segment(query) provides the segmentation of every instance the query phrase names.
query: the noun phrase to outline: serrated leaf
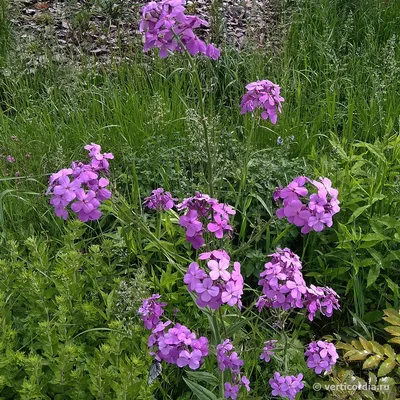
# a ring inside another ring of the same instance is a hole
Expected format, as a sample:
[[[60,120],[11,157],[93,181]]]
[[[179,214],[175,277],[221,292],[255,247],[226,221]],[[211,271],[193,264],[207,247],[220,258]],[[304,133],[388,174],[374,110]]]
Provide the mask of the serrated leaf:
[[[383,317],[384,320],[394,325],[400,326],[400,314],[394,310],[392,309],[385,309],[384,311],[385,317]]]
[[[210,391],[199,384],[183,377],[183,379],[194,395],[200,400],[218,400],[216,396]]]
[[[376,367],[381,361],[382,359],[382,357],[378,355],[372,355],[374,356],[370,356],[363,364],[362,368],[364,369],[368,369]]]
[[[385,327],[384,329],[391,334],[395,336],[400,336],[400,326],[387,326],[389,327]]]
[[[392,358],[389,358],[383,362],[379,368],[378,373],[378,377],[382,377],[388,375],[393,369],[397,364],[396,360]]]

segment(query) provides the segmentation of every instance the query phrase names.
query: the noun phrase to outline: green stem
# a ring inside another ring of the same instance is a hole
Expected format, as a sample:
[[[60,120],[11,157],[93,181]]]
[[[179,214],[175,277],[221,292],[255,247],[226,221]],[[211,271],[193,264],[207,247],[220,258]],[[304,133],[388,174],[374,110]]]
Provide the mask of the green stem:
[[[204,100],[204,93],[201,84],[200,76],[197,68],[192,57],[183,44],[178,35],[172,30],[172,32],[184,50],[185,55],[189,63],[194,76],[198,92],[198,96],[200,97],[200,114],[204,137],[206,149],[207,157],[207,175],[206,179],[209,185],[209,195],[213,198],[213,170],[211,154],[209,138],[209,134],[207,126],[206,119]]]
[[[253,135],[255,124],[255,117],[253,116],[251,128],[249,133],[247,137],[247,141],[246,146],[243,170],[240,183],[238,196],[236,202],[235,208],[237,208],[241,200],[242,193],[245,187],[248,171],[248,167],[252,142]]]

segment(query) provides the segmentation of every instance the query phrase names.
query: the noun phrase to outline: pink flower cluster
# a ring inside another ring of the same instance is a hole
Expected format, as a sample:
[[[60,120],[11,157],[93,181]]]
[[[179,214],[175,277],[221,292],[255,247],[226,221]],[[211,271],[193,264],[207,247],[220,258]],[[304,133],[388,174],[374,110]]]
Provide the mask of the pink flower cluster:
[[[187,366],[193,370],[198,369],[208,354],[208,340],[205,336],[197,339],[195,333],[191,332],[187,327],[177,323],[169,328],[172,323],[171,321],[161,322],[160,319],[164,312],[164,308],[167,304],[158,300],[162,297],[158,294],[154,294],[149,298],[143,300],[142,304],[137,313],[142,316],[142,319],[146,328],[152,331],[148,339],[148,347],[151,349],[150,354],[154,356],[156,360],[161,361],[163,360],[171,364],[175,364],[181,368]]]
[[[272,124],[276,124],[277,120],[277,112],[281,113],[282,108],[281,104],[284,100],[284,98],[280,96],[280,87],[268,80],[262,80],[251,83],[246,86],[247,92],[243,97],[240,105],[242,114],[249,112],[253,113],[258,108],[262,109],[261,117],[265,120],[270,119]]]
[[[217,359],[220,371],[224,371],[229,369],[232,377],[232,382],[226,382],[224,385],[225,390],[224,395],[225,398],[234,400],[237,398],[240,386],[244,386],[249,393],[250,389],[250,382],[246,376],[240,374],[240,369],[244,363],[239,357],[236,351],[234,351],[233,346],[229,339],[227,339],[222,343],[217,345],[216,349],[217,353]]]
[[[101,153],[101,147],[93,143],[84,147],[89,153],[90,161],[87,165],[81,162],[73,162],[71,168],[63,169],[51,175],[49,181],[49,186],[47,190],[46,195],[52,194],[50,204],[54,207],[56,216],[60,217],[66,220],[68,216],[67,206],[70,206],[71,210],[76,213],[81,221],[96,220],[100,218],[102,214],[99,208],[101,202],[111,197],[111,192],[106,188],[109,184],[109,180],[104,177],[100,177],[101,174],[109,175],[109,165],[108,160],[115,157],[110,153]]]
[[[203,236],[204,232],[206,232],[205,225],[208,231],[214,234],[216,238],[221,239],[225,234],[229,234],[232,232],[232,228],[229,224],[229,218],[237,212],[229,205],[219,203],[218,200],[212,198],[208,195],[197,192],[195,196],[189,198],[185,198],[182,203],[177,205],[178,210],[187,210],[186,214],[180,217],[179,224],[186,229],[186,240],[192,243],[193,249],[199,249],[205,242]]]
[[[242,305],[241,298],[243,291],[244,280],[241,274],[239,262],[234,262],[232,268],[229,255],[223,250],[214,250],[214,251],[200,254],[199,260],[207,261],[207,269],[200,268],[198,263],[194,262],[190,264],[188,269],[184,277],[184,281],[190,291],[197,294],[196,302],[198,306],[203,308],[207,306],[214,310],[225,304],[232,306],[237,305],[240,309]]]
[[[282,308],[286,310],[305,307],[308,312],[308,319],[312,321],[317,311],[326,316],[331,317],[334,309],[340,309],[338,301],[339,297],[335,291],[328,287],[317,287],[312,284],[309,288],[306,284],[301,273],[302,265],[299,257],[288,248],[282,249],[278,248],[276,253],[270,255],[273,259],[265,265],[265,270],[259,275],[262,279],[258,282],[263,288],[263,294],[257,301],[256,306],[260,312],[265,307]]]
[[[178,51],[179,52],[183,51],[182,45],[186,48],[189,53],[194,56],[200,53],[215,60],[220,56],[220,50],[215,47],[211,44],[207,44],[194,34],[193,30],[202,26],[208,26],[207,22],[195,16],[185,14],[185,0],[162,0],[158,2],[152,1],[142,8],[142,18],[140,24],[140,32],[145,34],[144,52],[156,47],[159,49],[161,58],[167,57],[170,52]]]
[[[332,217],[340,211],[337,189],[332,188],[332,182],[327,178],[319,178],[319,181],[313,180],[307,177],[299,176],[292,181],[288,186],[284,188],[280,187],[274,192],[273,197],[275,201],[283,200],[283,207],[277,210],[277,214],[278,218],[287,218],[288,222],[302,228],[301,231],[304,235],[312,230],[319,232],[325,229],[326,226],[331,227],[333,223]],[[312,193],[308,198],[309,190],[304,186],[308,183],[317,189],[317,193]]]
[[[260,356],[260,359],[263,360],[268,363],[269,362],[271,358],[270,358],[274,353],[274,351],[276,347],[277,340],[269,340],[264,342],[264,346],[263,351]]]
[[[306,350],[305,355],[307,358],[307,364],[309,368],[314,370],[316,374],[320,374],[324,371],[329,372],[332,370],[332,366],[335,365],[339,357],[336,350],[334,344],[326,341],[318,341],[316,342],[311,342]]]
[[[179,199],[173,198],[170,192],[164,192],[164,188],[159,188],[152,191],[152,195],[144,199],[143,203],[147,208],[167,211],[175,206],[175,202]]]
[[[160,321],[160,317],[164,314],[164,308],[168,303],[157,301],[162,297],[158,294],[154,294],[149,298],[143,300],[142,306],[138,309],[138,314],[142,316],[142,320],[146,328],[150,330],[154,329],[158,325]]]
[[[304,388],[304,384],[302,380],[303,376],[301,373],[296,376],[281,376],[279,372],[275,372],[274,377],[269,380],[270,385],[272,389],[272,396],[278,396],[283,398],[287,398],[290,400],[294,400],[297,394]]]
[[[172,322],[168,320],[165,323],[161,322],[153,329],[148,341],[148,345],[151,350],[150,354],[154,356],[159,361],[163,360],[170,364],[174,364],[181,368],[187,366],[193,370],[197,370],[204,361],[204,357],[208,355],[208,340],[205,336],[197,339],[195,333],[191,332],[187,327],[177,323],[167,330],[167,328]]]

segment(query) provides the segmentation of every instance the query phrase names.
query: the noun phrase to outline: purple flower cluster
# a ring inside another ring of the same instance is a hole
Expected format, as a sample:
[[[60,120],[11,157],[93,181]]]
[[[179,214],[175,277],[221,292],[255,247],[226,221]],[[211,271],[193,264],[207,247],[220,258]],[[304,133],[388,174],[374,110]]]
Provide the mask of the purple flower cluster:
[[[161,322],[153,329],[148,341],[148,345],[151,350],[150,354],[154,356],[159,361],[163,360],[170,364],[174,364],[181,368],[187,366],[193,370],[198,369],[208,354],[208,340],[205,336],[197,339],[195,333],[191,332],[187,327],[177,323],[168,329],[167,328],[172,322],[168,320],[165,323]]]
[[[237,212],[228,204],[221,204],[215,199],[206,194],[202,194],[197,191],[195,196],[189,198],[185,198],[182,203],[177,205],[178,210],[187,210],[186,214],[180,217],[179,224],[186,229],[186,240],[192,243],[193,249],[199,249],[205,243],[203,235],[206,230],[214,234],[216,238],[221,239],[224,235],[232,233],[232,228],[229,224],[229,217]]]
[[[246,86],[247,92],[243,97],[240,105],[241,109],[241,114],[244,114],[248,112],[253,112],[258,108],[262,109],[261,117],[265,120],[270,119],[272,124],[276,124],[277,120],[277,112],[281,113],[281,104],[284,100],[284,98],[280,96],[280,87],[268,80],[262,80],[251,83]]]
[[[336,362],[339,357],[336,350],[334,344],[326,341],[319,341],[315,342],[311,342],[306,350],[305,355],[307,358],[307,364],[309,368],[314,370],[316,374],[320,374],[324,371],[329,372],[332,370],[332,366],[336,364]]]
[[[158,2],[152,1],[142,8],[142,18],[140,24],[140,32],[145,34],[144,52],[156,47],[159,49],[161,58],[167,57],[170,52],[179,51],[183,51],[182,45],[186,48],[189,53],[194,56],[200,53],[215,60],[220,56],[220,50],[215,47],[211,44],[207,44],[194,34],[193,30],[202,26],[208,26],[208,23],[196,16],[185,14],[185,0],[162,0]]]
[[[144,299],[142,305],[139,309],[138,314],[142,316],[143,323],[147,329],[151,330],[155,328],[160,322],[160,318],[164,312],[164,308],[168,303],[157,301],[162,297],[158,294],[153,294],[150,298]]]
[[[47,190],[46,195],[52,194],[50,204],[54,207],[56,216],[60,217],[66,220],[68,216],[67,206],[70,205],[71,210],[76,213],[81,221],[96,220],[100,218],[102,214],[99,208],[101,202],[111,197],[111,192],[106,188],[109,184],[109,180],[104,177],[100,177],[101,174],[109,175],[109,165],[108,160],[115,157],[110,153],[101,153],[101,147],[93,143],[84,147],[89,153],[90,161],[87,165],[81,162],[73,162],[71,168],[63,169],[51,175],[49,181],[49,186]]]
[[[303,297],[307,290],[305,281],[301,272],[302,265],[299,257],[287,248],[282,250],[278,249],[276,253],[272,254],[272,260],[265,264],[265,270],[259,274],[261,278],[259,285],[263,286],[263,300],[269,301],[272,308],[282,308],[286,310],[293,308],[299,308],[303,307]],[[263,303],[261,299],[261,303],[256,305],[259,307]]]
[[[297,394],[303,389],[304,385],[303,380],[302,382],[303,376],[301,373],[296,376],[281,376],[279,372],[275,372],[274,377],[269,380],[270,385],[272,389],[272,395],[281,397],[286,398],[290,400],[294,400]]]
[[[236,305],[240,308],[242,307],[241,298],[243,291],[244,280],[241,274],[239,262],[234,262],[232,268],[229,255],[223,250],[214,250],[214,251],[200,254],[199,260],[207,261],[207,269],[200,268],[198,263],[194,262],[190,264],[188,269],[184,277],[184,281],[190,291],[197,294],[196,304],[201,308],[208,306],[212,309],[218,309],[221,305],[226,304],[230,306]]]
[[[142,316],[142,319],[146,328],[152,331],[148,339],[148,346],[151,350],[150,353],[159,361],[163,360],[171,364],[175,364],[181,368],[187,366],[193,370],[198,369],[208,354],[208,340],[205,336],[197,339],[195,333],[191,332],[187,327],[177,323],[167,329],[172,323],[171,321],[161,322],[160,319],[164,312],[164,308],[167,304],[158,300],[162,297],[158,294],[153,294],[151,297],[143,300],[142,304],[137,313]]]
[[[284,188],[280,187],[274,192],[273,197],[275,201],[279,202],[283,199],[283,207],[277,210],[277,214],[278,218],[287,218],[288,222],[300,227],[303,234],[306,234],[312,230],[319,232],[325,229],[326,226],[331,227],[333,223],[332,217],[340,211],[337,189],[332,188],[332,182],[327,178],[319,178],[319,181],[313,180],[307,177],[299,176],[292,181],[288,186]],[[309,190],[304,186],[308,183],[317,189],[317,193],[312,193],[308,198]]]
[[[282,308],[285,310],[296,308],[306,308],[308,312],[308,318],[312,321],[318,310],[322,314],[328,317],[332,316],[334,310],[340,309],[338,300],[339,296],[334,290],[328,287],[317,287],[313,285],[307,286],[301,273],[302,265],[299,257],[288,248],[282,249],[278,248],[276,253],[272,254],[272,260],[265,264],[265,270],[259,275],[262,279],[258,282],[263,288],[263,295],[259,297],[256,306],[260,312],[265,307]]]
[[[333,316],[333,310],[340,310],[339,300],[338,302],[339,296],[332,288],[328,287],[319,287],[312,285],[309,286],[311,287],[307,287],[307,292],[305,296],[304,305],[307,308],[309,321],[312,321],[318,310],[323,315],[329,317]]]
[[[143,203],[147,208],[167,211],[175,206],[175,202],[179,199],[173,198],[170,192],[164,192],[164,188],[159,188],[152,191],[152,195],[144,199]]]
[[[220,371],[230,370],[232,378],[232,382],[226,382],[224,386],[225,390],[224,395],[225,398],[235,400],[237,397],[241,386],[245,386],[247,391],[250,391],[250,382],[246,376],[240,374],[240,370],[244,363],[239,357],[236,351],[233,351],[234,349],[232,344],[228,338],[222,343],[217,345],[216,349],[217,353],[217,359]]]
[[[260,356],[260,359],[263,360],[268,363],[270,361],[271,357],[274,353],[274,351],[276,347],[277,340],[269,340],[265,342],[264,341],[264,346],[263,351]]]

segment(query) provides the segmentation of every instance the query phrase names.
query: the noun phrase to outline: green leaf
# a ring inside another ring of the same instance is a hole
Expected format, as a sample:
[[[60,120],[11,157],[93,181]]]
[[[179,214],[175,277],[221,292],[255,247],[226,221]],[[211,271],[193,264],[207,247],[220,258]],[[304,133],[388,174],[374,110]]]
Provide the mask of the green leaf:
[[[385,327],[384,329],[391,334],[395,336],[400,336],[400,326],[387,326],[389,327]]]
[[[354,212],[349,219],[348,223],[350,223],[352,222],[366,210],[371,207],[369,206],[371,205],[365,205],[367,206],[360,207],[354,211]]]
[[[395,359],[391,358],[389,358],[382,363],[378,371],[378,377],[382,377],[388,375],[393,369],[397,364]]]
[[[212,392],[195,382],[189,380],[183,377],[183,379],[187,385],[191,390],[196,397],[200,400],[218,400],[218,399]]]
[[[191,378],[195,379],[195,380],[204,382],[209,383],[214,385],[218,385],[218,378],[213,375],[213,374],[203,371],[186,371],[186,374]]]
[[[370,356],[368,359],[367,358],[363,364],[362,368],[364,369],[368,369],[376,367],[380,362],[382,359],[382,357],[378,355],[372,355],[374,356]]]
[[[376,241],[381,242],[379,241],[389,240],[389,238],[379,233],[369,233],[363,237],[362,241]]]
[[[382,318],[383,314],[381,311],[377,310],[375,311],[371,311],[365,314],[363,318],[363,321],[366,323],[372,323],[379,322]]]
[[[367,282],[367,287],[371,286],[377,279],[379,277],[380,273],[380,267],[377,263],[376,265],[372,266],[369,271],[368,273]]]

